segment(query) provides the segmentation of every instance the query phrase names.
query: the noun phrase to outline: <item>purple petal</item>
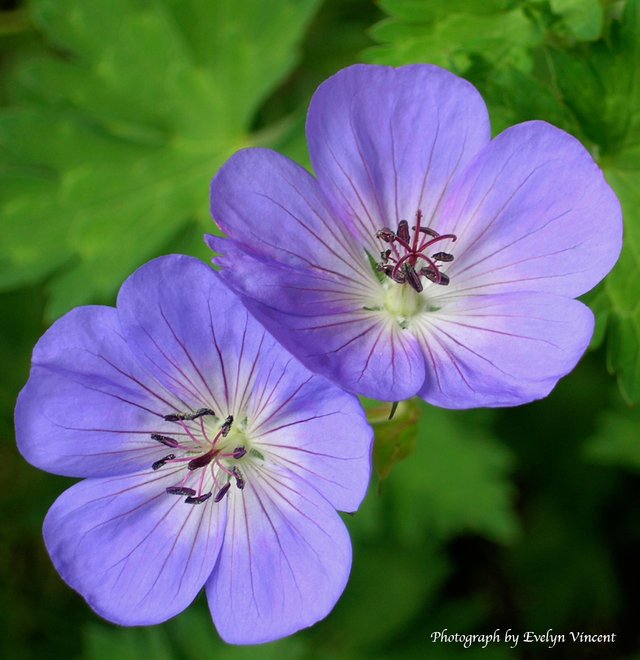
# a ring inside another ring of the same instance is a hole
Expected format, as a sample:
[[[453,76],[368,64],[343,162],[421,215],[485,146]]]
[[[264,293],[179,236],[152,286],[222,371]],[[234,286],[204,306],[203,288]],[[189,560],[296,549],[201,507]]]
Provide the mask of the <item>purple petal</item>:
[[[336,278],[316,270],[285,265],[272,259],[242,250],[235,241],[209,235],[204,238],[211,249],[222,254],[214,258],[214,262],[222,268],[220,275],[227,285],[238,292],[254,297],[267,305],[286,313],[305,316],[315,316],[320,308],[325,313],[345,313],[357,309],[362,309],[363,302],[369,298],[374,300],[380,296],[378,283],[368,265],[370,276],[368,281],[356,281],[346,278]]]
[[[414,65],[395,69],[388,67],[357,65],[341,71],[321,85],[312,99],[307,120],[307,135],[312,162],[322,188],[332,202],[338,217],[350,223],[364,244],[375,250],[374,233],[385,226],[395,228],[400,219],[413,220],[419,208],[429,221],[452,179],[490,139],[490,127],[486,107],[476,88],[462,79],[433,65]]]
[[[118,299],[118,312],[126,340],[146,367],[167,387],[177,392],[187,401],[197,402],[194,407],[210,406],[219,417],[225,418],[235,408],[237,399],[249,392],[258,355],[267,347],[272,351],[274,342],[248,314],[239,301],[221,282],[212,269],[193,258],[173,255],[154,260],[139,269],[122,286]]]
[[[367,299],[362,291],[347,293],[312,273],[255,258],[230,246],[227,256],[215,259],[224,266],[219,276],[241,296],[244,304],[282,345],[312,371],[323,375],[348,390],[381,400],[392,401],[414,396],[424,381],[424,359],[418,343],[411,333],[403,329],[384,312],[362,308]],[[371,290],[372,305],[378,303],[382,293]]]
[[[41,469],[69,476],[104,476],[134,472],[149,466],[167,452],[149,436],[155,432],[163,433],[168,426],[161,416],[178,405],[176,399],[145,372],[122,339],[116,311],[106,307],[82,307],[74,310],[56,322],[41,339],[34,350],[32,368],[29,380],[19,397],[16,409],[16,432],[19,449],[27,460]]]
[[[82,595],[96,612],[108,620],[124,625],[147,625],[159,623],[179,613],[191,603],[210,575],[216,562],[224,531],[226,509],[208,502],[202,505],[185,505],[183,498],[166,494],[165,488],[176,484],[182,471],[164,469],[160,474],[148,473],[103,479],[89,479],[75,485],[61,495],[48,512],[44,525],[45,542],[54,565],[65,581]]]
[[[252,644],[267,642],[293,633],[312,624],[326,616],[344,590],[351,566],[351,547],[346,528],[333,508],[311,488],[284,470],[268,474],[252,474],[242,496],[230,499],[227,523],[228,527],[218,563],[207,585],[207,593],[214,622],[222,638],[229,643]]]
[[[348,234],[346,227],[334,219],[328,209],[315,179],[301,167],[278,153],[264,149],[253,148],[239,151],[224,165],[213,180],[211,190],[211,211],[220,228],[244,250],[253,254],[269,257],[284,264],[309,268],[332,278],[360,279],[366,274],[361,265],[367,265],[362,251]]]
[[[296,361],[291,359],[283,367],[277,365],[258,379],[247,415],[252,421],[250,432],[252,443],[265,457],[270,464],[281,465],[318,492],[337,509],[352,512],[357,509],[365,496],[370,476],[373,432],[358,401],[321,377],[313,376]]]
[[[475,293],[481,290],[493,293],[521,290],[532,290],[576,296],[589,290],[602,279],[615,263],[621,250],[622,222],[619,202],[589,154],[575,138],[544,122],[536,121],[518,125],[506,130],[488,145],[451,188],[444,202],[438,222],[439,231],[456,233],[459,239],[450,248],[457,258],[447,271],[457,291]]]
[[[572,370],[586,349],[592,335],[594,322],[592,312],[580,302],[551,294],[525,293],[511,293],[468,297],[448,304],[439,311],[424,317],[418,329],[426,356],[428,375],[427,382],[419,395],[430,403],[447,408],[465,408],[483,406],[512,406],[545,397],[562,377]]]

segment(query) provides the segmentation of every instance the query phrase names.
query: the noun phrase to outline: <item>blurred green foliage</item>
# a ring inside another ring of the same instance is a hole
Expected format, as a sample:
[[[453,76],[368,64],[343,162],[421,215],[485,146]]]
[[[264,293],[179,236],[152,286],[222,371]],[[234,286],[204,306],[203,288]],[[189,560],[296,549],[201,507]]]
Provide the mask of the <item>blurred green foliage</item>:
[[[0,14],[0,113],[2,237],[0,244],[0,484],[0,658],[179,659],[204,658],[241,659],[410,658],[639,658],[640,415],[626,404],[640,400],[640,1],[634,0],[380,0],[178,0],[34,0],[9,3]],[[55,575],[39,536],[46,508],[70,481],[42,473],[23,462],[12,440],[12,404],[27,375],[31,348],[50,321],[77,303],[111,303],[123,278],[144,261],[164,252],[184,252],[207,258],[200,235],[214,229],[207,212],[208,184],[216,169],[236,148],[257,144],[275,147],[307,165],[303,119],[312,90],[328,75],[358,60],[396,65],[427,60],[447,67],[474,82],[488,101],[495,132],[515,122],[542,117],[579,137],[600,163],[624,204],[626,240],[623,256],[611,277],[586,299],[599,316],[594,349],[546,400],[513,410],[441,411],[416,401],[403,403],[390,423],[387,408],[368,403],[377,434],[375,483],[359,513],[345,517],[353,538],[355,559],[350,584],[331,616],[313,628],[283,641],[257,648],[229,647],[219,641],[202,596],[187,612],[159,627],[126,630],[104,623]],[[550,651],[543,644],[474,646],[432,644],[429,634],[446,628],[452,633],[575,631],[617,633],[616,645],[561,645]]]

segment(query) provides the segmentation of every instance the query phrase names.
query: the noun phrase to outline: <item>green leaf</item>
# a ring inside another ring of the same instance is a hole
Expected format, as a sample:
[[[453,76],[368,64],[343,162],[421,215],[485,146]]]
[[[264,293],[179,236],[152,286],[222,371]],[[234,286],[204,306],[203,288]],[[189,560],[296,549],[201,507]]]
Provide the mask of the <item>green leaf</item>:
[[[587,41],[598,39],[602,33],[604,13],[601,0],[550,0],[550,6],[552,11],[561,17],[564,26],[568,35],[578,40]]]
[[[7,155],[3,166],[11,187],[3,196],[3,240],[0,246],[0,287],[9,288],[51,276],[49,315],[55,317],[75,305],[93,301],[109,301],[121,281],[142,262],[170,248],[172,241],[190,227],[198,234],[214,230],[208,212],[208,186],[218,166],[236,150],[251,143],[249,131],[256,110],[296,62],[297,45],[320,0],[216,0],[158,0],[142,3],[135,0],[81,1],[34,0],[33,17],[51,45],[64,54],[29,60],[20,69],[16,100],[20,106],[0,113],[0,143]]]
[[[583,46],[568,52],[552,49],[550,56],[557,84],[566,102],[578,120],[582,133],[595,144],[594,150],[609,182],[619,197],[623,210],[625,230],[623,251],[620,260],[597,294],[591,298],[595,303],[595,311],[603,312],[608,331],[607,359],[610,370],[616,373],[621,391],[629,403],[640,401],[640,291],[638,276],[640,265],[640,82],[638,75],[640,68],[640,1],[628,0],[623,17],[612,24],[610,38],[587,47]]]
[[[623,251],[619,262],[605,283],[605,289],[611,306],[608,318],[608,330],[607,359],[610,370],[616,373],[622,394],[629,403],[640,402],[640,296],[638,275],[640,271],[640,167],[635,170],[614,169],[616,164],[612,163],[604,169],[608,179],[617,193],[622,204],[625,221],[625,235]]]
[[[363,399],[368,419],[374,428],[375,440],[373,457],[376,471],[381,480],[387,478],[395,464],[411,455],[415,450],[417,431],[417,423],[420,413],[419,403],[415,399],[399,403],[391,421],[389,417],[392,408],[391,404],[381,403]]]
[[[504,445],[493,439],[485,412],[448,411],[421,404],[422,412],[420,418],[415,452],[411,459],[395,466],[392,477],[383,484],[384,489],[388,484],[396,490],[396,520],[405,535],[411,537],[425,529],[440,538],[448,538],[463,533],[477,533],[493,540],[506,543],[512,541],[518,535],[518,525],[512,506],[514,492],[508,476],[513,464],[512,455]]]
[[[469,68],[474,58],[482,58],[490,62],[516,66],[525,70],[530,67],[529,49],[542,41],[542,32],[526,15],[521,7],[514,7],[514,3],[505,1],[479,2],[471,0],[387,0],[381,5],[390,17],[373,28],[371,33],[374,39],[384,45],[370,49],[365,55],[365,59],[372,62],[397,66],[417,62],[429,62],[463,73]]]
[[[585,457],[592,462],[601,464],[618,466],[640,472],[640,435],[637,431],[640,427],[640,409],[636,408],[632,410],[610,410],[603,415],[597,432],[586,444],[584,450]]]

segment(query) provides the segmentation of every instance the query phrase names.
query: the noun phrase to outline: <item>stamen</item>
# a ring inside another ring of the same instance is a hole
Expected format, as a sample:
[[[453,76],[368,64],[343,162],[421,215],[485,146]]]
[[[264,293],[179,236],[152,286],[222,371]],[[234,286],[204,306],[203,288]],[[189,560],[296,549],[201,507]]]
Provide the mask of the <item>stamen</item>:
[[[206,453],[199,456],[189,461],[187,466],[190,471],[192,471],[205,466],[209,464],[215,457],[220,451],[216,449],[211,449]]]
[[[206,415],[216,416],[214,411],[208,408],[200,408],[194,413],[174,413],[163,416],[165,421],[173,421],[173,422],[182,420],[191,421],[203,416]]]
[[[246,453],[246,451],[245,447],[241,446],[235,448],[231,456],[235,459],[239,459],[243,457]]]
[[[165,491],[169,494],[184,496],[195,496],[196,492],[194,489],[186,487],[176,486],[174,487],[167,487]]]
[[[178,447],[178,441],[168,436],[163,435],[156,433],[151,434],[152,439],[161,443],[169,447],[174,448]]]
[[[189,496],[183,501],[188,504],[200,504],[208,500],[212,496],[211,492],[204,494],[197,497]]]
[[[418,293],[423,292],[422,275],[435,284],[448,285],[450,281],[449,277],[441,272],[437,262],[448,263],[454,260],[454,256],[448,252],[440,251],[430,257],[424,252],[433,244],[446,240],[457,241],[457,236],[453,234],[441,234],[430,228],[422,226],[423,213],[419,209],[416,213],[416,224],[412,228],[413,236],[410,231],[408,223],[405,219],[399,221],[396,233],[387,227],[378,230],[375,235],[378,239],[390,244],[390,249],[385,249],[380,252],[380,263],[376,264],[376,269],[389,277],[398,284],[407,284]],[[427,262],[427,266],[418,269],[418,264],[421,260]],[[426,237],[419,246],[419,238],[424,233]]]
[[[444,252],[439,252],[432,255],[432,259],[444,262],[450,262],[454,260],[454,256],[451,254]]]
[[[168,454],[168,455],[156,461],[152,464],[152,468],[154,471],[157,470],[162,467],[169,461],[175,459],[175,454]]]
[[[232,471],[235,477],[236,481],[236,485],[238,489],[242,490],[245,486],[245,482],[239,469],[235,465],[232,469]]]
[[[231,484],[232,483],[228,482],[219,490],[214,499],[214,502],[220,502],[230,489]]]
[[[230,431],[234,420],[234,417],[230,414],[226,419],[221,428],[221,433],[223,437],[226,437]]]
[[[395,232],[388,227],[384,227],[377,231],[375,235],[379,239],[385,242],[389,243],[393,242],[396,237]]]
[[[424,233],[434,238],[436,238],[440,236],[440,234],[434,230],[426,227],[420,227],[418,230],[419,232]],[[417,228],[415,226],[411,228],[414,230]]]
[[[406,282],[418,293],[422,292],[423,288],[419,275],[411,264],[405,263],[403,266],[403,271]]]
[[[397,237],[402,241],[409,243],[410,239],[411,239],[409,229],[408,222],[405,220],[400,220],[399,225],[398,223]]]
[[[428,279],[434,283],[446,286],[450,283],[450,278],[445,274],[440,272],[436,272],[430,268],[426,268],[426,267],[421,269],[420,273]]]

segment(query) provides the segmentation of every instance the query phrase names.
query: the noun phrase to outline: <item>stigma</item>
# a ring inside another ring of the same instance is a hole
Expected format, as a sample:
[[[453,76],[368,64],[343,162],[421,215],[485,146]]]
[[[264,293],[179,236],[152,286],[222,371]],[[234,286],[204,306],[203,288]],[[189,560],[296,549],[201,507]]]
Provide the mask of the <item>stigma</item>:
[[[456,241],[458,237],[454,234],[439,234],[432,229],[422,226],[423,217],[420,209],[416,214],[416,224],[410,229],[407,220],[400,220],[396,232],[386,226],[375,233],[376,238],[389,246],[380,251],[380,260],[376,265],[377,269],[399,284],[407,284],[414,290],[419,293],[423,291],[422,277],[435,284],[442,285],[448,285],[450,281],[449,277],[441,271],[440,264],[452,262],[455,256],[447,252],[439,251],[429,255],[432,246],[441,241],[448,240]]]
[[[175,433],[152,433],[150,439],[172,449],[170,453],[153,463],[151,467],[155,472],[166,465],[181,466],[185,468],[182,479],[178,484],[165,488],[166,494],[184,497],[184,503],[194,505],[202,504],[210,499],[216,503],[222,501],[229,492],[233,482],[240,491],[245,487],[245,480],[237,464],[247,453],[247,447],[239,441],[244,438],[242,431],[229,438],[234,422],[234,415],[227,415],[222,424],[213,410],[209,408],[201,408],[193,412],[180,412],[164,415],[162,419],[177,424]]]

